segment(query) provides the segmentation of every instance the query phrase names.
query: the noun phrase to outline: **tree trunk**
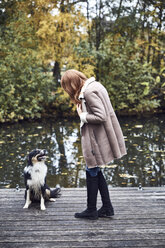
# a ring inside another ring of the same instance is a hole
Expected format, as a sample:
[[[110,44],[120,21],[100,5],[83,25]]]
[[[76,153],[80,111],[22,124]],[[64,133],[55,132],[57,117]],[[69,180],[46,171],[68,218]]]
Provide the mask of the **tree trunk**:
[[[142,27],[141,36],[141,40],[144,41],[145,37],[145,28],[146,16],[145,11],[146,13],[146,5],[144,2],[143,7],[143,18]],[[143,63],[145,54],[144,46],[142,44],[141,48],[142,46],[141,53],[141,63]]]
[[[148,46],[147,59],[148,64],[150,62],[151,50],[151,44],[150,46],[152,39],[152,32],[151,34],[152,30],[152,24],[150,24],[148,22]],[[149,26],[151,25],[151,27]]]
[[[118,20],[120,16],[121,12],[121,9],[123,0],[120,0],[120,2],[119,7],[117,12],[117,16],[116,20]]]
[[[54,77],[56,82],[59,82],[61,78],[60,67],[59,63],[57,61],[54,63],[53,72],[53,77]]]
[[[157,26],[158,30],[158,32],[160,35],[162,27],[163,12],[163,3],[162,3],[159,8],[159,16],[158,14],[159,18],[158,27]],[[161,50],[159,43],[160,43],[159,39],[160,39],[158,34],[157,40],[158,48],[159,48],[157,58],[157,68],[160,69],[161,65],[161,59],[162,57],[160,49]]]
[[[89,9],[89,0],[87,0],[87,13],[88,27],[88,32],[87,30],[88,34],[88,42],[90,46],[90,48],[92,48],[91,35],[90,26],[89,22],[90,23]]]

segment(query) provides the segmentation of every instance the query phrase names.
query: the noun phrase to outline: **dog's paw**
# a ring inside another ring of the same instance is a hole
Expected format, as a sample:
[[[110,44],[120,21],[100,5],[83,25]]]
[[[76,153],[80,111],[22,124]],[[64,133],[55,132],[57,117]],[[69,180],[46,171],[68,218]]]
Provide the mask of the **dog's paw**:
[[[28,207],[29,207],[26,203],[23,208],[24,209],[28,209]]]
[[[23,209],[28,209],[31,203],[31,201],[26,201],[24,206]]]
[[[45,206],[41,206],[41,208],[39,208],[43,211],[47,209],[46,208]]]
[[[45,207],[41,207],[42,212],[43,211],[47,209]]]
[[[53,198],[50,198],[49,200],[50,202],[54,202],[57,201]]]

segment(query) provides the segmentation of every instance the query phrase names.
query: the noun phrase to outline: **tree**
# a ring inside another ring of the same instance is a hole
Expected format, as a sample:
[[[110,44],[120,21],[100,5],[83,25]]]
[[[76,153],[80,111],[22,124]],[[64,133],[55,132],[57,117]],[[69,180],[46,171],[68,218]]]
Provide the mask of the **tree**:
[[[49,1],[43,0],[41,1],[37,0],[32,1],[24,1],[19,4],[19,11],[24,10],[29,18],[29,23],[34,26],[39,42],[40,56],[44,64],[47,64],[54,61],[53,74],[57,82],[60,77],[61,69],[64,65],[68,65],[68,58],[75,55],[74,47],[86,36],[86,27],[87,23],[86,19],[80,11],[79,8],[76,8],[76,5],[81,2],[86,2],[86,0],[76,1],[71,0]]]
[[[152,67],[148,64],[141,64],[140,58],[138,56],[138,47],[136,47],[136,44],[133,44],[118,35],[116,38],[110,36],[104,41],[102,45],[105,49],[102,53],[100,50],[99,76],[109,92],[112,103],[116,111],[121,114],[136,114],[140,113],[151,112],[158,108],[160,104],[159,100],[153,99],[153,90],[156,85],[156,81],[154,84],[154,79],[152,75]]]
[[[15,17],[6,25],[2,25],[0,31],[0,36],[2,37],[0,43],[0,62],[1,66],[0,75],[0,83],[1,87],[0,92],[0,103],[1,107],[0,114],[0,122],[16,120],[28,118],[40,117],[48,103],[52,98],[51,93],[53,81],[51,77],[45,73],[41,61],[38,55],[37,46],[37,42],[33,28],[29,24],[28,20],[24,14],[20,14],[20,16]]]

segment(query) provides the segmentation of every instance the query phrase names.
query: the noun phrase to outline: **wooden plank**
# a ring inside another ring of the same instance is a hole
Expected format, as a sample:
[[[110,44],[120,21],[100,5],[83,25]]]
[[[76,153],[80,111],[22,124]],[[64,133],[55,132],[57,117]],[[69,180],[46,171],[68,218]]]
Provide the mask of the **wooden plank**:
[[[11,221],[13,221],[16,219],[22,221],[24,221],[26,216],[26,220],[31,221],[29,220],[34,221],[40,220],[47,221],[56,221],[63,220],[67,221],[69,220],[73,220],[74,217],[73,214],[68,215],[68,213],[65,214],[67,215],[50,215],[45,213],[39,214],[41,213],[37,213],[34,215],[23,215],[19,213],[16,215],[7,215],[5,219],[5,217],[4,215],[2,216],[0,216],[0,221],[4,221],[6,219]],[[155,216],[148,214],[150,215],[144,214],[139,214],[137,215],[136,213],[131,215],[129,214],[130,215],[119,214],[114,216],[115,220],[123,220],[134,219],[132,220],[139,219],[151,219],[151,217],[154,221],[154,219],[165,220],[165,212],[164,214],[156,215],[155,213]],[[83,209],[84,208],[80,209],[83,210]]]
[[[18,237],[19,239],[28,237],[28,238],[32,237],[36,240],[41,236],[51,237],[53,238],[60,239],[60,240],[65,238],[66,237],[72,238],[73,235],[77,237],[82,236],[80,237],[93,236],[97,236],[97,239],[104,238],[102,239],[107,239],[108,235],[112,239],[121,236],[119,237],[126,236],[130,238],[128,239],[134,239],[139,237],[144,238],[144,237],[148,238],[148,237],[151,233],[153,237],[159,235],[158,239],[165,234],[165,229],[159,228],[160,229],[147,228],[149,229],[142,228],[144,229],[137,229],[137,227],[133,229],[131,228],[125,228],[124,230],[112,229],[109,230],[109,228],[105,230],[106,229],[100,228],[97,232],[96,228],[76,229],[69,229],[65,230],[65,235],[63,230],[28,230],[25,234],[25,230],[14,231],[16,230],[10,231],[2,231],[0,235],[0,240],[4,240],[4,237],[10,238],[13,237],[17,238]]]
[[[64,248],[62,247],[69,248],[84,248],[88,247],[93,248],[95,247],[100,248],[109,248],[114,247],[121,248],[125,247],[129,248],[136,247],[141,247],[139,248],[147,247],[164,248],[164,241],[158,240],[160,241],[156,240],[156,242],[153,238],[153,240],[145,240],[129,241],[131,240],[125,241],[110,241],[112,240],[106,241],[97,241],[97,243],[92,241],[82,241],[84,242],[78,241],[71,241],[73,242],[62,241],[59,243],[58,241],[50,242],[45,242],[35,243],[37,242],[29,243],[3,243],[2,246],[0,244],[0,248],[30,248],[28,247],[35,248]]]
[[[62,189],[62,196],[54,203],[50,202],[46,203],[47,211],[41,211],[38,204],[34,204],[28,209],[23,209],[24,201],[24,188],[19,192],[14,191],[14,189],[0,189],[1,196],[0,201],[0,248],[18,248],[27,247],[38,248],[77,247],[81,248],[86,247],[144,247],[154,247],[165,248],[165,211],[165,193],[164,188],[146,188],[142,191],[138,191],[137,188],[110,188],[110,192],[115,211],[115,216],[109,219],[101,218],[95,221],[75,219],[73,213],[83,210],[86,206],[86,189],[75,189]],[[99,195],[98,200],[98,205],[101,206],[101,200]]]
[[[0,221],[4,221],[5,219],[10,220],[16,219],[19,220],[24,220],[26,217],[26,220],[33,219],[41,218],[44,220],[49,220],[64,219],[64,218],[68,220],[73,218],[73,216],[75,212],[51,212],[49,215],[49,212],[47,210],[43,213],[45,214],[40,214],[40,210],[34,212],[36,213],[32,215],[26,210],[24,211],[27,211],[27,215],[25,212],[20,215],[19,211],[15,213],[11,212],[6,213],[5,216],[7,218],[4,218],[4,212],[1,212],[3,215],[0,216]],[[133,213],[125,212],[115,212],[115,219],[147,219],[152,217],[152,219],[163,219],[165,218],[165,214],[164,211],[162,211],[157,214],[155,214],[153,210],[153,212],[144,211],[144,210],[142,211],[137,213],[131,212]],[[78,212],[82,210],[83,210],[83,208],[81,209],[77,209]],[[153,216],[154,215],[156,216]]]
[[[147,207],[137,206],[133,208],[134,207],[130,206],[126,208],[123,206],[118,206],[113,204],[113,205],[115,209],[115,215],[123,213],[124,214],[134,214],[135,210],[137,213],[137,214],[146,213],[154,214],[155,216],[155,209],[157,212],[157,214],[162,214],[165,212],[164,205],[160,205],[156,206],[157,205],[152,205]],[[76,212],[81,210],[82,206],[83,205],[73,205],[66,207],[62,206],[60,204],[52,206],[52,204],[50,207],[50,204],[46,204],[47,208],[49,208],[49,215],[65,215],[67,214]],[[17,211],[22,211],[23,205],[21,207],[17,207],[17,210],[10,206],[9,210],[6,214],[6,207],[0,208],[0,212],[3,213],[4,211],[6,215],[11,214],[16,214],[19,212]],[[39,209],[39,205],[36,205],[29,207],[28,211],[24,210],[24,212],[21,213],[26,216],[32,213],[30,212],[33,211],[33,213],[40,211]],[[56,210],[55,212],[54,214],[54,210]],[[59,207],[60,206],[60,209]]]
[[[97,225],[99,221],[100,225],[101,226],[106,227],[108,224],[109,226],[114,224],[115,226],[120,225],[122,225],[124,229],[125,227],[125,225],[132,224],[130,225],[134,225],[134,227],[138,224],[145,228],[146,223],[147,224],[150,224],[151,226],[154,224],[158,224],[162,226],[164,229],[165,220],[163,219],[129,219],[121,220],[123,219],[118,220],[114,218],[112,219],[105,219],[107,218],[96,220]],[[26,225],[27,227],[38,226],[53,226],[54,222],[54,220],[49,221],[37,220],[29,222],[28,220],[17,220],[15,219],[13,223],[13,221],[5,220],[0,222],[0,225],[4,227],[10,226],[24,226]],[[95,222],[86,220],[73,219],[69,220],[63,219],[61,220],[56,220],[55,224],[58,228],[58,226],[63,227],[67,226],[71,227],[77,225],[85,226],[87,229],[87,226],[92,227],[94,227],[93,226]]]
[[[80,233],[79,235],[72,233],[69,234],[71,235],[64,235],[60,236],[55,234],[53,235],[35,235],[34,231],[32,235],[28,235],[28,232],[24,233],[24,236],[18,236],[20,237],[12,236],[8,236],[0,237],[0,241],[1,243],[6,242],[12,242],[16,243],[25,242],[31,243],[32,242],[58,242],[67,241],[68,243],[72,241],[83,242],[88,240],[89,241],[105,241],[109,240],[113,241],[118,240],[139,240],[143,239],[146,240],[150,240],[151,238],[155,240],[165,240],[164,234],[160,233],[159,234],[147,233],[131,233],[126,235],[125,233],[121,234],[116,233],[114,234],[108,233],[110,234],[104,234],[104,232],[102,231],[99,231],[95,232],[90,232],[87,234],[81,235]]]
[[[96,228],[93,224],[88,223],[88,225],[80,223],[78,222],[73,224],[73,222],[69,223],[58,223],[55,225],[51,224],[47,225],[43,222],[38,223],[38,221],[35,225],[31,225],[28,223],[22,223],[20,222],[15,225],[11,225],[8,221],[7,225],[6,223],[0,224],[0,236],[4,236],[2,234],[4,230],[7,231],[20,231],[24,230],[24,232],[27,231],[43,231],[43,230],[45,226],[46,231],[62,231],[62,232],[70,230],[70,229],[75,230],[81,230],[79,231],[87,230],[89,231],[96,230]],[[124,226],[125,230],[133,229],[146,230],[151,229],[151,228],[155,230],[156,229],[160,230],[160,231],[165,229],[165,223],[164,225],[160,223],[131,223],[126,223]],[[108,231],[115,230],[123,230],[123,223],[116,223],[111,222],[111,224],[107,223],[103,223],[100,227],[99,230],[110,230]]]
[[[16,219],[13,221],[5,220],[0,222],[1,226],[5,226],[4,227],[11,225],[16,226],[24,226],[26,225],[27,227],[36,226],[36,229],[38,225],[47,226],[53,226],[54,223],[57,227],[60,226],[73,226],[78,225],[85,226],[87,229],[87,226],[92,227],[94,227],[93,226],[95,222],[93,221],[84,220],[74,219],[68,220],[63,218],[62,220],[57,220],[54,222],[54,220],[45,221],[41,219],[42,220],[37,220],[29,222],[28,220],[16,220]],[[125,225],[130,224],[136,226],[136,224],[140,224],[143,228],[145,225],[146,224],[150,224],[152,227],[152,224],[157,224],[162,225],[163,229],[164,228],[165,220],[163,219],[151,219],[153,218],[147,219],[123,219],[125,220],[121,219],[119,220],[114,217],[110,219],[106,218],[105,218],[97,220],[96,223],[98,224],[99,221],[100,225],[101,226],[106,227],[106,224],[110,226],[110,225],[114,224],[115,226],[118,225],[122,225],[124,229],[125,227]]]

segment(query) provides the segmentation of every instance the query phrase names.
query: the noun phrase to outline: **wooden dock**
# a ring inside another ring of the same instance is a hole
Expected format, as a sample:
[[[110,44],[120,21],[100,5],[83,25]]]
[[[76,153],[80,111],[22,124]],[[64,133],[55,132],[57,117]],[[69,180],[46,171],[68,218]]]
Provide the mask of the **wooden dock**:
[[[0,248],[55,248],[72,247],[83,248],[88,247],[93,248],[116,247],[120,248],[125,247],[129,248],[136,247],[146,247],[150,248],[154,247],[161,248],[165,248],[165,187],[159,187],[155,188],[145,188],[141,191],[138,191],[137,188],[110,188],[110,193],[115,212],[115,216],[109,219],[101,218],[95,221],[78,219],[74,219],[74,213],[86,209],[86,190],[81,188],[67,189],[62,189],[62,196],[54,202],[50,202],[46,203],[46,211],[39,211],[39,205],[34,204],[28,209],[23,209],[24,201],[24,189],[18,192],[13,189],[0,189]],[[99,196],[98,201],[98,207],[101,207],[101,201]]]

